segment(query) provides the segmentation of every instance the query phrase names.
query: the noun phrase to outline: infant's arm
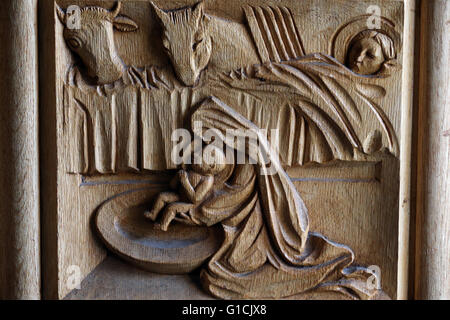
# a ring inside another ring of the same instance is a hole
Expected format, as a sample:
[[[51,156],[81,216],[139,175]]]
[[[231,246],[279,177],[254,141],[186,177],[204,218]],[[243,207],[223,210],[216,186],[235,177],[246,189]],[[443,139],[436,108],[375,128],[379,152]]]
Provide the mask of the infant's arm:
[[[214,184],[214,177],[211,175],[206,175],[208,176],[204,176],[204,178],[200,184],[199,184],[195,190],[195,203],[201,202],[206,196],[212,188]]]
[[[183,170],[180,170],[178,175],[179,177],[179,181],[187,196],[192,203],[194,203],[195,199],[195,196],[196,192],[191,184],[189,180],[189,173]]]

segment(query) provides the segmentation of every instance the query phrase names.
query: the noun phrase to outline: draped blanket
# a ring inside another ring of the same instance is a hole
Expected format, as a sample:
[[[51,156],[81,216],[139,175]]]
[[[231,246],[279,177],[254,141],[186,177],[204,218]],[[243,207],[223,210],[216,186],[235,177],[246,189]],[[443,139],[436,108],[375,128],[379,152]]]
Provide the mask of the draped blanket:
[[[68,173],[101,174],[148,170],[164,170],[178,168],[171,160],[171,152],[176,142],[172,141],[172,131],[183,127],[194,106],[209,96],[217,97],[260,128],[267,131],[267,137],[272,146],[279,146],[280,161],[285,166],[296,166],[313,162],[322,163],[334,160],[353,161],[365,161],[360,155],[365,151],[362,142],[377,129],[382,135],[379,147],[386,148],[394,155],[398,156],[398,142],[394,128],[383,110],[377,103],[385,95],[385,90],[377,84],[378,78],[357,75],[332,58],[318,53],[289,61],[253,66],[227,74],[211,72],[204,74],[200,85],[194,88],[181,87],[167,71],[151,67],[140,69],[129,67],[121,80],[110,86],[91,86],[84,82],[78,68],[73,68],[68,72],[64,93],[64,131],[69,159],[65,165]],[[284,143],[276,142],[271,134],[272,128],[277,130]],[[370,123],[370,128],[366,128],[366,123]]]
[[[269,131],[274,128],[278,129],[283,140],[281,145],[278,141],[281,163],[288,166],[303,165],[311,162],[324,163],[335,159],[344,161],[363,160],[361,154],[367,152],[363,144],[374,130],[378,130],[382,136],[380,149],[385,149],[395,156],[398,156],[399,148],[398,139],[393,125],[380,104],[387,93],[381,85],[383,78],[378,76],[363,76],[356,74],[331,57],[321,54],[312,54],[294,60],[258,65],[234,71],[226,75],[212,76],[205,81],[209,95],[217,97],[260,128]],[[269,140],[274,147],[275,143],[269,136]]]

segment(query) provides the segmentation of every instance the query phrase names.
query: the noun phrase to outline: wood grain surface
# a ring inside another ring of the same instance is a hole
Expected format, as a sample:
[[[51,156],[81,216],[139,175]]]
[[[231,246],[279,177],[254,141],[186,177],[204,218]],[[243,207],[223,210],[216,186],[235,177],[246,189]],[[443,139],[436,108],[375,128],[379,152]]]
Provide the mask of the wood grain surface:
[[[449,39],[450,25],[450,2],[443,0],[421,1],[420,74],[419,118],[418,123],[419,132],[418,151],[419,152],[417,213],[416,228],[416,244],[415,299],[450,299],[450,167],[450,145],[448,131],[450,127],[450,78],[449,74],[450,64],[450,43]]]
[[[0,2],[0,39],[2,43],[0,51],[0,73],[2,77],[0,88],[0,241],[0,299],[40,299],[40,281],[39,184],[38,137],[38,86],[37,71],[38,65],[37,48],[37,1],[22,0],[16,1],[8,1]]]
[[[407,289],[408,246],[410,207],[412,64],[414,1],[283,1],[269,8],[264,1],[211,1],[197,6],[194,1],[121,1],[57,1],[57,6],[50,0],[41,4],[41,63],[49,72],[41,74],[44,128],[42,133],[44,214],[44,293],[47,298],[63,298],[70,290],[67,285],[69,267],[78,265],[84,278],[106,257],[106,250],[92,231],[93,216],[98,207],[119,194],[138,188],[153,186],[150,197],[167,190],[167,181],[178,167],[171,158],[173,130],[184,126],[193,106],[201,105],[207,97],[216,96],[235,109],[222,117],[213,113],[213,120],[219,125],[225,116],[235,119],[243,116],[261,128],[282,130],[280,175],[284,180],[286,171],[296,190],[308,209],[309,224],[302,232],[314,231],[350,247],[358,264],[380,268],[382,288],[389,296],[403,298]],[[90,37],[77,41],[82,34],[68,28],[66,10],[74,2],[82,7],[95,6],[82,11],[82,27],[97,30]],[[381,32],[367,31],[367,9],[371,5],[382,7]],[[362,64],[355,61],[369,48],[373,49],[373,62]],[[275,188],[271,195],[286,202],[293,200],[288,196],[283,199],[283,190]],[[187,205],[183,202],[174,209],[177,213]],[[200,48],[198,54],[187,54]],[[262,214],[256,206],[255,215]]]
[[[297,118],[289,107],[276,112],[259,112],[249,94],[252,85],[238,87],[240,92],[230,90],[221,97],[227,104],[240,103],[236,110],[259,125],[282,124],[281,162],[308,210],[309,228],[351,248],[359,265],[380,267],[382,288],[391,298],[450,299],[450,192],[449,165],[450,131],[449,34],[450,4],[448,0],[343,0],[273,1],[253,0],[205,1],[204,10],[211,29],[204,40],[195,33],[195,43],[185,42],[166,14],[178,8],[194,8],[198,0],[124,0],[119,7],[116,0],[2,0],[0,4],[0,71],[2,75],[0,96],[0,299],[211,299],[202,289],[198,270],[189,275],[168,275],[154,274],[132,266],[110,254],[96,233],[94,217],[101,205],[133,189],[150,189],[145,198],[153,198],[165,191],[177,168],[170,158],[172,130],[183,124],[190,107],[199,103],[207,96],[220,94],[221,90],[214,86],[198,91],[189,88],[211,70],[221,71],[230,89],[253,72],[247,65],[272,65],[272,69],[258,69],[267,80],[286,81],[297,90],[305,89],[283,73],[283,63],[309,54],[330,56],[354,72],[367,76],[376,73],[384,77],[371,83],[383,87],[366,91],[370,101],[351,98],[361,90],[360,83],[343,86],[349,97],[332,81],[322,78],[325,87],[349,108],[343,125],[338,120],[343,114],[330,113],[331,123],[338,123],[342,131],[337,134],[320,126],[329,123],[317,114],[311,119],[304,114]],[[107,11],[112,27],[97,29],[91,48],[114,48],[108,54],[76,51],[78,45],[67,32],[63,12],[71,4],[104,8],[89,13],[90,28],[98,28]],[[384,57],[397,62],[356,66],[355,57],[369,43],[368,38],[384,43]],[[369,32],[358,33],[366,26],[368,6],[380,6],[384,32],[393,42]],[[202,57],[186,65],[170,45],[175,43],[180,47],[202,47]],[[360,151],[339,153],[319,137],[320,130],[339,141],[348,143]],[[341,295],[326,293],[292,295],[289,299],[342,299]],[[70,278],[73,267],[79,268],[82,280],[81,289],[71,291]],[[146,233],[138,219],[121,229]],[[80,82],[85,71],[95,77],[95,85]],[[361,103],[370,103],[372,98],[378,101],[370,111],[359,108]],[[315,150],[308,147],[313,135],[319,142]],[[266,104],[280,103],[278,99],[266,95]],[[125,87],[109,86],[118,77]],[[312,94],[313,103],[319,104],[320,97]],[[131,255],[131,245],[122,250]],[[164,90],[147,90],[166,86]]]

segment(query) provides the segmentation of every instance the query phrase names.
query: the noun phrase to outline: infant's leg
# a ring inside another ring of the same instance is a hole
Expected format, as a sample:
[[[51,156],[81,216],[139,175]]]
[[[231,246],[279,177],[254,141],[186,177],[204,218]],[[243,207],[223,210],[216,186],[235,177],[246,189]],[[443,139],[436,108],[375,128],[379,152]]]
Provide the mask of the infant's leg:
[[[158,195],[158,196],[153,205],[152,210],[148,211],[144,213],[145,217],[152,220],[153,221],[155,221],[159,213],[166,205],[166,204],[174,202],[179,201],[179,195],[173,192],[163,192]]]
[[[184,214],[188,212],[192,207],[193,209],[193,204],[187,203],[177,202],[169,204],[163,213],[160,225],[161,230],[166,231],[167,231],[168,227],[177,214]]]

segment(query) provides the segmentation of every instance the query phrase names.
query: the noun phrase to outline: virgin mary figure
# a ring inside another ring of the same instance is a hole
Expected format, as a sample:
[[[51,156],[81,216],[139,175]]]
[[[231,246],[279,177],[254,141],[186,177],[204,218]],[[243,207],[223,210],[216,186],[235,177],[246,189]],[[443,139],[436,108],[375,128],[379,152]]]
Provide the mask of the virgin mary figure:
[[[177,218],[180,222],[205,226],[222,225],[224,234],[224,240],[220,248],[209,261],[201,273],[201,283],[208,292],[217,297],[226,299],[279,298],[312,291],[325,290],[337,291],[352,299],[371,299],[383,295],[382,291],[368,285],[370,276],[375,277],[369,269],[353,265],[355,257],[351,249],[347,246],[332,242],[322,235],[309,230],[308,212],[294,185],[282,167],[278,158],[261,129],[216,98],[208,98],[192,113],[191,122],[201,121],[203,125],[201,129],[192,126],[194,134],[206,141],[205,134],[209,129],[214,130],[216,138],[225,143],[228,148],[237,149],[236,144],[226,136],[228,131],[247,134],[251,132],[257,139],[251,140],[245,150],[248,161],[243,164],[238,164],[234,160],[228,174],[222,183],[216,183],[214,191],[201,205]]]

